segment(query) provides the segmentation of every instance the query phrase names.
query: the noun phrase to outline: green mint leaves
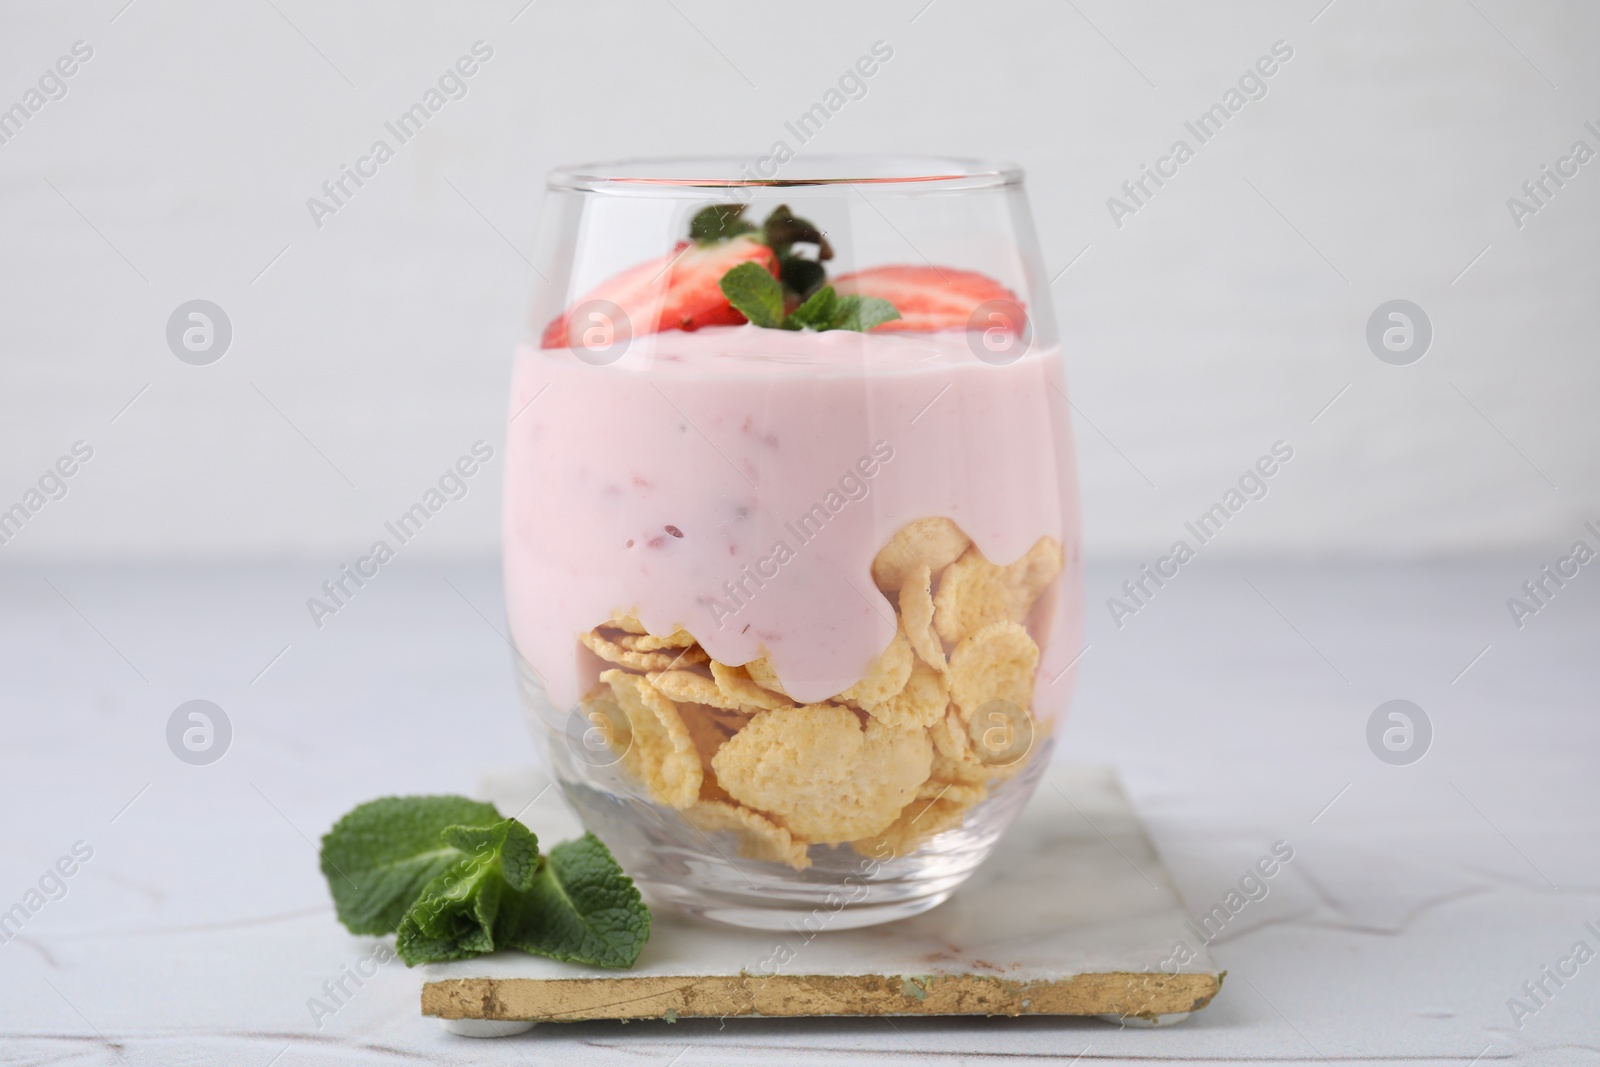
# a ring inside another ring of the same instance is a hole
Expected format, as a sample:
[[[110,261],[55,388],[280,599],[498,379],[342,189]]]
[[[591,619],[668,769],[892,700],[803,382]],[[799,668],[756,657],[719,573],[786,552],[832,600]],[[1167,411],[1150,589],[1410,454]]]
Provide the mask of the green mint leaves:
[[[340,921],[354,934],[396,934],[396,952],[408,964],[473,957],[505,947],[566,961],[609,967],[632,966],[650,933],[651,917],[638,892],[603,844],[590,833],[540,856],[536,836],[515,819],[504,819],[492,805],[452,796],[389,797],[360,805],[341,819],[323,839],[322,864]]]
[[[781,283],[761,263],[745,262],[727,271],[718,283],[730,303],[755,325],[768,328],[781,328],[785,324],[784,295]]]
[[[825,286],[817,291],[790,314],[785,328],[808,327],[819,331],[840,329],[865,332],[882,323],[901,318],[900,314],[889,301],[877,297],[856,295],[837,295],[831,286]],[[797,326],[789,326],[788,322],[795,322]]]
[[[723,275],[719,284],[728,301],[752,323],[763,328],[866,331],[881,323],[902,317],[892,304],[880,298],[854,295],[840,296],[826,284],[826,263],[834,254],[823,232],[813,223],[795,215],[786,204],[775,207],[759,228],[742,218],[746,205],[722,203],[705,206],[690,219],[690,238],[703,245],[753,233],[776,253],[779,269],[777,278],[760,264],[746,261]],[[815,259],[799,253],[797,245],[815,246]]]
[[[833,251],[824,234],[814,223],[795,215],[787,205],[776,206],[759,228],[743,218],[745,204],[712,204],[699,210],[690,221],[690,237],[704,245],[746,234],[755,234],[760,241],[770,247],[778,258],[779,276],[787,303],[791,307],[816,292],[826,280],[825,262],[833,257]],[[814,246],[803,254],[797,245]]]
[[[746,206],[731,204],[714,204],[701,209],[692,217],[689,232],[691,239],[703,245],[757,231],[756,227],[741,217]]]
[[[690,219],[689,236],[702,246],[746,234],[760,234],[760,240],[773,249],[780,259],[799,258],[792,249],[795,244],[809,244],[817,246],[817,261],[832,259],[832,250],[821,230],[809,221],[794,215],[787,205],[780,205],[771,212],[759,228],[743,218],[746,205],[722,203],[705,206]]]
[[[720,280],[720,287],[731,304],[756,326],[794,330],[805,328],[822,331],[843,329],[864,332],[883,322],[900,318],[899,312],[887,301],[876,297],[853,295],[839,296],[829,285],[820,288],[790,313],[784,314],[785,293],[782,283],[758,263],[746,262],[728,271]]]

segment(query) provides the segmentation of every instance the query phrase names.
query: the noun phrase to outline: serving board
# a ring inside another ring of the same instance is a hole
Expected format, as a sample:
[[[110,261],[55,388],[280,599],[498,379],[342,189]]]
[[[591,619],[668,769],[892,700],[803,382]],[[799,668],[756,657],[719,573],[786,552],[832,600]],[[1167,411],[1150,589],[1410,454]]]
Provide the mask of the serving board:
[[[651,938],[634,969],[619,971],[577,966],[512,952],[425,966],[421,1012],[441,1018],[456,1032],[489,1035],[519,1031],[536,1022],[655,1018],[917,1015],[1101,1015],[1145,1024],[1176,1021],[1208,1004],[1224,978],[1191,928],[1174,886],[1111,768],[1060,763],[1050,769],[1021,816],[978,872],[941,906],[907,920],[858,930],[761,932],[703,924],[657,909]],[[505,812],[515,812],[551,842],[582,831],[544,775],[529,771],[492,776],[481,790]]]

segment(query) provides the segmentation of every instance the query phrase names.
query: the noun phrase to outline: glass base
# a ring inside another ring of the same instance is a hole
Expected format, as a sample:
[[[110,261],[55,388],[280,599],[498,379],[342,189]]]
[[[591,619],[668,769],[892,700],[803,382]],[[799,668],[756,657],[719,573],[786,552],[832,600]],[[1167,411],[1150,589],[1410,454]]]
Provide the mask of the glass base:
[[[845,905],[837,910],[777,907],[761,899],[741,898],[733,894],[718,894],[726,899],[710,899],[705,895],[683,890],[679,886],[656,883],[640,887],[654,907],[663,907],[695,919],[732,927],[768,931],[791,931],[814,932],[855,929],[892,922],[918,915],[943,903],[954,890],[949,890],[921,898],[881,904],[866,902]]]
[[[750,929],[814,931],[859,928],[903,919],[938,906],[976,870],[1033,791],[1049,759],[1049,744],[1039,750],[1021,774],[996,786],[987,799],[970,810],[963,825],[932,837],[907,856],[883,859],[860,853],[849,845],[810,846],[811,867],[799,872],[785,865],[740,856],[736,836],[726,833],[704,834],[672,811],[636,797],[621,796],[562,778],[563,789],[585,825],[605,841],[650,902],[696,918]]]
[[[991,785],[987,798],[969,810],[962,825],[930,837],[905,856],[873,856],[848,845],[812,845],[806,852],[811,865],[804,870],[740,855],[740,840],[730,832],[702,832],[676,811],[653,802],[610,756],[597,762],[593,753],[573,744],[567,718],[550,705],[540,685],[525,671],[519,671],[519,688],[532,726],[557,781],[585,827],[604,841],[650,903],[696,918],[747,929],[811,931],[853,929],[904,919],[940,905],[977,869],[1030,797],[1050,760],[1054,739],[1043,739],[1019,774]]]

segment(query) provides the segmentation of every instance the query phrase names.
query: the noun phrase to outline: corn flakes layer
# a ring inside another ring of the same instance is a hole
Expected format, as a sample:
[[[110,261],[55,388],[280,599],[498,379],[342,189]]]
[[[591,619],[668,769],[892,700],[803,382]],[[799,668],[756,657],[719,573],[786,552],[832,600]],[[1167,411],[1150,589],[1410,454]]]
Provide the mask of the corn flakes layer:
[[[907,855],[940,833],[958,828],[995,783],[1018,772],[1032,754],[1035,730],[1034,686],[1041,653],[1028,621],[1064,568],[1065,553],[1059,541],[1043,536],[1017,561],[1004,567],[990,563],[955,522],[937,515],[908,523],[891,536],[872,561],[872,579],[896,613],[896,633],[858,681],[827,700],[796,706],[766,655],[738,665],[714,661],[686,627],[654,635],[640,623],[635,610],[617,611],[578,640],[609,666],[584,704],[585,715],[601,727],[627,773],[704,835],[732,834],[741,857],[806,869],[808,845],[850,843],[861,853],[883,859]]]

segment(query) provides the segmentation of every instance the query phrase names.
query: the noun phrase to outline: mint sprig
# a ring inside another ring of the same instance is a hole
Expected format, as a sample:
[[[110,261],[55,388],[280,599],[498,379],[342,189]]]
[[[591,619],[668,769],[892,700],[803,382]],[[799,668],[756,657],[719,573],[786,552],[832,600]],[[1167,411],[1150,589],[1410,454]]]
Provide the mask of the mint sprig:
[[[787,204],[774,207],[759,228],[743,218],[746,205],[722,203],[705,206],[692,216],[689,228],[690,237],[702,246],[748,234],[757,234],[757,239],[772,249],[778,259],[780,279],[786,306],[793,306],[816,292],[826,281],[825,262],[833,258],[833,251],[824,233],[811,221],[795,215]],[[801,252],[799,245],[814,246],[814,251]]]
[[[724,273],[719,285],[731,304],[756,326],[794,330],[806,328],[818,331],[843,329],[864,332],[884,322],[899,319],[900,315],[890,302],[876,297],[856,295],[838,295],[831,286],[823,286],[787,315],[783,314],[784,296],[782,283],[758,263],[745,262]]]
[[[858,295],[838,295],[830,285],[819,290],[791,313],[789,319],[800,325],[821,331],[841,329],[864,332],[882,323],[901,318],[900,314],[889,301],[877,297]]]
[[[745,262],[727,271],[718,284],[731,304],[757,326],[769,328],[785,328],[784,295],[780,281],[759,263]]]
[[[745,206],[741,204],[713,204],[699,210],[691,219],[689,231],[690,238],[703,246],[744,234],[757,232],[757,227],[742,218]]]
[[[500,948],[512,948],[556,959],[605,967],[628,967],[636,960],[650,932],[650,915],[636,888],[603,844],[590,833],[540,856],[536,836],[518,821],[504,818],[492,805],[452,796],[388,797],[358,806],[340,820],[323,839],[322,870],[329,883],[339,920],[354,934],[396,933],[396,952],[408,964],[473,957]]]

